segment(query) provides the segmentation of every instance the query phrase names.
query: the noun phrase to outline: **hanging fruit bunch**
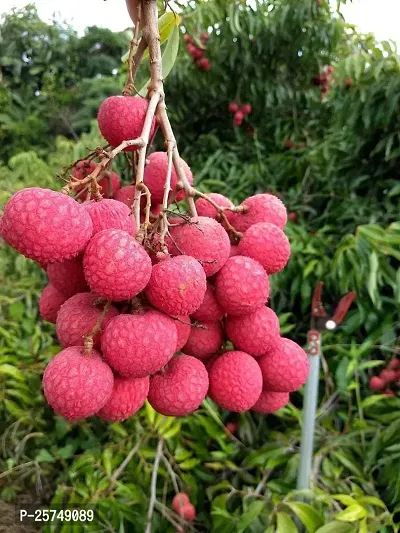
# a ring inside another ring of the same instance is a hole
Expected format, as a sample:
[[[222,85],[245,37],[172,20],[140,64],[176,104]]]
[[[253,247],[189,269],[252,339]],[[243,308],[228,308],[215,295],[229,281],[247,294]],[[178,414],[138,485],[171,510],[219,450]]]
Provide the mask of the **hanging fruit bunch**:
[[[184,40],[186,44],[187,50],[189,54],[192,58],[194,63],[199,69],[207,72],[211,70],[211,65],[209,60],[206,56],[206,43],[209,38],[209,34],[203,31],[197,45],[194,38],[187,34],[184,35]]]
[[[25,256],[38,262],[47,273],[49,281],[41,296],[39,306],[43,318],[56,324],[56,333],[62,349],[48,364],[43,377],[44,396],[56,413],[70,420],[77,420],[95,415],[107,421],[123,421],[136,413],[147,399],[155,410],[166,416],[188,415],[199,407],[207,394],[221,407],[236,412],[251,410],[262,413],[274,412],[289,402],[289,394],[301,387],[307,378],[309,363],[306,353],[293,341],[280,336],[278,316],[267,304],[270,294],[270,277],[284,268],[290,257],[290,245],[284,231],[287,220],[286,208],[280,199],[271,194],[256,194],[237,206],[220,193],[205,194],[194,188],[192,170],[180,156],[165,104],[160,46],[155,1],[137,3],[140,14],[129,56],[129,74],[122,96],[107,97],[98,110],[98,126],[109,147],[99,147],[84,159],[72,164],[64,186],[60,192],[34,187],[21,190],[13,195],[5,207],[1,222],[1,232],[5,241]],[[143,52],[149,48],[151,77],[145,98],[130,95]],[[118,175],[111,170],[114,160],[122,156],[129,159],[133,177],[131,184],[122,187]],[[164,138],[165,151],[152,151],[152,142],[157,134]]]

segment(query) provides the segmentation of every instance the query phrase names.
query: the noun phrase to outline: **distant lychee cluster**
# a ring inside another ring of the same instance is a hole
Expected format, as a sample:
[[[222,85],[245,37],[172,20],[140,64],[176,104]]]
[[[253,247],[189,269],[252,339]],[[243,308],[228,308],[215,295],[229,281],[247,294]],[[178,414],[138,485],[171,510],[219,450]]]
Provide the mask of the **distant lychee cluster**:
[[[143,181],[151,196],[151,219],[138,227],[131,213],[137,204],[144,216],[149,196],[137,196],[135,185],[120,186],[119,177],[112,172],[99,173],[102,164],[87,160],[76,163],[65,192],[75,191],[75,197],[41,188],[26,188],[14,194],[5,207],[1,222],[1,232],[4,240],[25,256],[38,262],[47,273],[49,283],[41,295],[39,306],[42,317],[55,324],[58,339],[63,349],[49,363],[43,375],[44,395],[55,412],[70,420],[77,420],[95,415],[109,422],[122,421],[136,413],[147,399],[155,410],[166,416],[187,416],[199,407],[207,394],[222,408],[236,412],[251,410],[261,413],[273,413],[289,402],[289,393],[301,387],[307,378],[309,363],[306,353],[293,341],[281,337],[278,317],[267,304],[270,293],[269,276],[282,270],[290,258],[290,244],[283,230],[287,221],[286,208],[280,199],[269,193],[248,197],[238,208],[226,197],[218,193],[203,194],[191,188],[189,194],[200,196],[194,204],[198,215],[170,211],[174,204],[186,198],[174,169],[170,176],[170,196],[163,197],[168,161],[167,152],[153,152],[147,159]],[[147,101],[136,97],[110,97],[103,102],[98,115],[99,127],[106,140],[114,147],[125,139],[138,138],[145,118]],[[88,179],[96,175],[103,193],[92,199]],[[189,183],[194,182],[190,167],[182,159],[180,167]],[[159,228],[167,221],[167,231],[164,235]]]
[[[184,40],[186,44],[187,50],[193,61],[198,68],[206,72],[210,71],[211,65],[209,59],[205,56],[206,52],[206,43],[209,38],[209,34],[205,32],[201,34],[200,39],[201,47],[196,45],[195,41],[190,35],[186,34],[184,36]]]
[[[228,106],[228,111],[234,115],[233,119],[233,123],[234,127],[240,127],[245,117],[246,116],[251,114],[252,112],[252,108],[251,104],[247,103],[240,106],[235,102],[231,102]]]
[[[314,85],[319,86],[320,86],[321,89],[320,96],[322,100],[326,95],[329,90],[330,85],[332,80],[332,76],[334,71],[334,67],[330,65],[330,66],[326,67],[322,73],[322,74],[314,77],[312,81]]]
[[[369,384],[371,390],[390,396],[396,396],[400,389],[400,359],[396,357],[391,360],[387,365],[380,373],[379,375],[371,377]]]

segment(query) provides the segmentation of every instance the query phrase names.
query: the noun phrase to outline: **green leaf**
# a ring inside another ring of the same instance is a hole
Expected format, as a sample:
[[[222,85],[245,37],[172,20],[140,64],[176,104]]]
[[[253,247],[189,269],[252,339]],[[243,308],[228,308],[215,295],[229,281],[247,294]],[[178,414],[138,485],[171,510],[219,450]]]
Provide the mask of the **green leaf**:
[[[39,462],[52,462],[54,459],[52,455],[45,449],[41,449],[36,457],[36,461]]]
[[[366,513],[365,508],[358,504],[350,505],[350,506],[336,515],[334,519],[347,522],[353,522],[365,517]]]
[[[0,365],[0,374],[5,374],[19,380],[23,380],[24,378],[24,374],[17,368],[9,364],[5,363]]]
[[[317,530],[316,533],[354,533],[354,527],[349,524],[342,523],[334,521],[325,525]]]
[[[357,502],[361,504],[366,504],[378,507],[386,510],[386,506],[384,502],[378,498],[373,496],[362,496],[357,499]]]
[[[238,533],[242,533],[259,515],[266,507],[264,501],[255,501],[250,504],[245,512],[241,516],[238,522]]]
[[[287,513],[283,512],[278,512],[277,515],[277,524],[276,533],[298,533],[298,530],[296,526],[291,518]]]
[[[323,524],[324,520],[320,513],[310,505],[306,503],[300,502],[289,502],[285,504],[296,514],[296,516],[299,518],[306,528],[308,533],[313,533]]]
[[[333,494],[332,497],[336,500],[347,506],[351,506],[352,505],[357,504],[356,500],[350,496],[349,495],[341,494]]]

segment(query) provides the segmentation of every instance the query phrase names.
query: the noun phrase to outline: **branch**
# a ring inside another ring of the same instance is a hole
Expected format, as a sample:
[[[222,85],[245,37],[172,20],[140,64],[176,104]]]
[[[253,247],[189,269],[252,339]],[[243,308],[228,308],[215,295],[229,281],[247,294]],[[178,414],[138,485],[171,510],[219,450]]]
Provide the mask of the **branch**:
[[[154,508],[156,500],[156,494],[158,470],[163,448],[164,442],[161,438],[158,442],[156,454],[152,473],[151,484],[151,491],[148,511],[147,520],[147,524],[146,528],[145,533],[151,533],[152,527],[152,519],[154,511]]]
[[[136,444],[130,451],[126,457],[114,473],[111,478],[110,481],[111,484],[114,484],[117,480],[123,471],[140,448],[142,444],[142,440],[139,440]]]

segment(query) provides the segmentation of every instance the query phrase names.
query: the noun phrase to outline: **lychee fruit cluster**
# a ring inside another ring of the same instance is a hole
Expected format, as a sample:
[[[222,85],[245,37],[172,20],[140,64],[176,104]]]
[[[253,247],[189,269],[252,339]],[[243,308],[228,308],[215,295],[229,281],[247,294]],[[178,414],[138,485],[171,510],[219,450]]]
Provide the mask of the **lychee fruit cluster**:
[[[221,407],[234,412],[252,410],[262,413],[274,412],[289,402],[289,394],[304,385],[309,369],[308,357],[299,345],[281,336],[278,317],[267,304],[270,294],[270,277],[284,268],[290,258],[290,245],[284,231],[287,220],[286,208],[279,198],[271,194],[257,194],[246,199],[237,207],[227,198],[217,193],[203,194],[190,187],[188,194],[200,196],[190,214],[170,212],[170,208],[159,207],[153,222],[136,226],[133,216],[135,185],[119,188],[113,198],[103,197],[82,201],[52,190],[29,188],[15,193],[5,207],[0,223],[3,239],[27,257],[39,262],[47,272],[49,283],[41,295],[39,306],[42,317],[56,324],[56,333],[63,350],[49,362],[43,377],[44,395],[54,411],[67,419],[76,420],[95,415],[108,422],[122,421],[134,415],[147,400],[154,409],[165,416],[187,416],[199,407],[207,395]],[[147,107],[147,100],[128,97],[112,97],[105,100],[99,111],[99,126],[111,145],[140,136]],[[168,169],[166,152],[154,152],[148,157],[144,172],[144,181],[151,195],[153,212],[162,200]],[[178,200],[184,186],[194,181],[188,164],[181,160],[177,173],[171,173],[171,198],[166,198],[167,204]],[[77,167],[83,180],[87,170],[84,163]],[[186,519],[194,519],[193,509],[185,514]]]
[[[330,66],[326,67],[320,75],[314,76],[312,80],[313,84],[320,87],[320,96],[322,100],[329,90],[330,85],[332,81],[332,76],[334,71],[334,67],[330,65]]]
[[[252,108],[251,104],[247,103],[240,106],[240,105],[235,102],[230,102],[228,106],[228,111],[234,115],[233,119],[233,123],[234,127],[240,127],[245,117],[246,116],[252,114]]]
[[[194,506],[190,501],[189,496],[185,493],[177,493],[172,500],[172,509],[182,518],[187,521],[193,521],[196,517],[196,510]]]
[[[186,34],[184,35],[184,39],[188,53],[189,53],[198,69],[206,72],[210,71],[211,65],[209,59],[205,56],[206,50],[206,43],[209,38],[209,34],[205,32],[200,35],[200,39],[201,47],[197,45],[194,39],[190,35]]]
[[[379,374],[370,378],[369,385],[371,390],[383,394],[390,396],[394,396],[399,393],[400,387],[400,358],[394,357]]]

